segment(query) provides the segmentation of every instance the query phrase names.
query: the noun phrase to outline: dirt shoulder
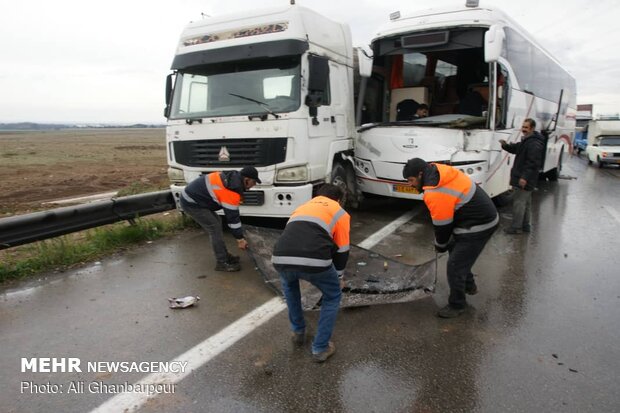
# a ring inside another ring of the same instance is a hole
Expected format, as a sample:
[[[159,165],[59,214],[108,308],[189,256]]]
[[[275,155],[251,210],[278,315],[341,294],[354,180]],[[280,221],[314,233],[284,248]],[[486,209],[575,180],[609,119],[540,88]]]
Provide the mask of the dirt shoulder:
[[[44,202],[54,200],[113,191],[138,186],[154,190],[168,188],[165,142],[165,130],[156,128],[134,129],[111,128],[107,129],[72,129],[48,131],[0,132],[0,217],[58,207]]]

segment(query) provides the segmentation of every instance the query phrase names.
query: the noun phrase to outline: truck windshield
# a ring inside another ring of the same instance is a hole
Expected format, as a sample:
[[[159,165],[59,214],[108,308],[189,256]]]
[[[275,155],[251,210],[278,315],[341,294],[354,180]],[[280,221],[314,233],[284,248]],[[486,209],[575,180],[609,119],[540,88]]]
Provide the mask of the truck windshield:
[[[620,136],[602,136],[600,142],[599,146],[620,146]]]
[[[300,58],[296,56],[271,59],[224,63],[193,67],[179,71],[176,79],[170,119],[177,119],[242,115],[255,115],[267,113],[278,113],[296,111],[300,105]],[[255,101],[262,102],[258,106]],[[238,96],[244,96],[242,100]]]

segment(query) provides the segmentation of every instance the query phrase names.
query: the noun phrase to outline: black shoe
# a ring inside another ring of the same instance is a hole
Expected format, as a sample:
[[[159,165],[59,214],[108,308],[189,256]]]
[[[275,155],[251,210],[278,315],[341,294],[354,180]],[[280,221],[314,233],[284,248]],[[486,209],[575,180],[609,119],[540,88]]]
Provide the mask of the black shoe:
[[[449,306],[451,305],[446,305],[446,306],[439,310],[437,314],[438,317],[443,318],[454,318],[460,316],[465,310],[465,308],[460,308],[460,309]]]
[[[303,346],[305,342],[306,335],[305,332],[299,333],[292,332],[291,339],[294,346],[299,347]]]
[[[238,256],[233,255],[229,253],[227,255],[227,262],[232,264],[236,264],[240,263],[240,257]]]
[[[233,272],[240,271],[241,267],[239,263],[218,262],[215,267],[215,271]]]
[[[314,361],[318,363],[320,363],[324,362],[335,353],[335,346],[333,342],[329,341],[327,349],[320,353],[313,353],[312,356]]]
[[[475,283],[473,284],[465,287],[465,293],[469,295],[475,295],[478,293],[478,289],[476,284]]]
[[[518,229],[511,227],[507,228],[505,228],[504,231],[506,234],[513,235],[518,234],[520,233]]]
[[[530,233],[531,231],[531,225],[524,225],[522,228],[522,232],[526,233]]]

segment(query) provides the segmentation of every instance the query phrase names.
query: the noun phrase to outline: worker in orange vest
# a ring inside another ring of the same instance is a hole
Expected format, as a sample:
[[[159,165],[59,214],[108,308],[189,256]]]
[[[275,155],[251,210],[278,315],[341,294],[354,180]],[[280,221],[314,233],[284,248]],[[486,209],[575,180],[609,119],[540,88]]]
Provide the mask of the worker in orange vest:
[[[305,322],[302,309],[299,280],[303,279],[312,284],[322,292],[321,307],[317,330],[312,346],[313,361],[323,362],[335,353],[335,345],[330,340],[339,308],[343,283],[342,279],[349,254],[350,215],[341,207],[345,195],[343,189],[335,185],[325,184],[319,190],[316,197],[297,208],[290,217],[283,233],[275,245],[271,261],[279,273],[283,291],[287,302],[290,325],[293,332],[293,344],[302,345],[305,340]]]
[[[461,315],[467,306],[465,294],[474,295],[478,290],[471,269],[490,238],[498,226],[499,216],[496,208],[491,199],[482,188],[478,187],[472,179],[459,170],[447,165],[427,162],[419,158],[408,160],[403,170],[404,178],[423,195],[423,199],[430,212],[435,232],[435,247],[438,252],[448,251],[447,276],[450,292],[447,306],[439,310],[437,315],[442,318],[452,318]]]
[[[180,200],[181,208],[205,229],[210,237],[216,260],[215,271],[240,271],[240,258],[229,253],[224,242],[221,219],[216,211],[223,209],[227,224],[236,240],[238,247],[244,251],[247,247],[247,242],[244,238],[240,217],[239,208],[244,192],[261,182],[255,167],[247,166],[238,171],[213,172],[209,174],[200,176],[188,184],[182,191]]]

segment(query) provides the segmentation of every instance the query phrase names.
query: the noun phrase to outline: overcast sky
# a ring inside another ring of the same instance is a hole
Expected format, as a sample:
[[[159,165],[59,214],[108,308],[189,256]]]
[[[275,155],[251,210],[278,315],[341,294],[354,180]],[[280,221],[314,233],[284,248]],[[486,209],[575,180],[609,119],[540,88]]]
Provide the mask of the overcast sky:
[[[164,86],[179,36],[186,23],[201,19],[201,13],[215,15],[261,7],[288,4],[290,0],[167,0],[109,0],[96,2],[81,0],[9,0],[0,2],[0,123],[25,121],[51,122],[163,123]],[[569,0],[559,1],[523,0],[481,0],[481,5],[501,8],[539,39],[543,46],[559,59],[577,79],[578,103],[592,103],[596,114],[620,113],[620,23],[620,0]],[[402,12],[425,8],[461,4],[466,0],[401,1],[385,0],[297,0],[297,4],[309,7],[335,20],[348,23],[352,30],[355,45],[367,44],[376,28],[387,21],[389,13],[398,10]]]

